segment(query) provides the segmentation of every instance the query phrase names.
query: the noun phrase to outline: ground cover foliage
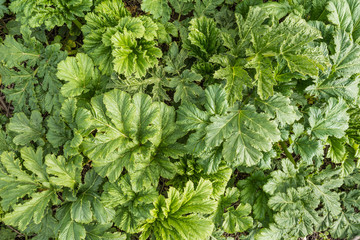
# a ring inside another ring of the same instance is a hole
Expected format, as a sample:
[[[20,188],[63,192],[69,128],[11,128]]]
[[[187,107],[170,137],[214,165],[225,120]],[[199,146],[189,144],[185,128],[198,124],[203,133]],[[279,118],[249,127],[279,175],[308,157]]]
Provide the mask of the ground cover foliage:
[[[283,0],[279,1],[245,0],[74,0],[0,0],[0,74],[1,78],[0,181],[0,239],[89,239],[160,239],[164,240],[231,239],[297,239],[308,236],[316,236],[320,239],[351,239],[360,234],[360,175],[359,171],[360,141],[359,85],[360,67],[360,2],[356,0]]]

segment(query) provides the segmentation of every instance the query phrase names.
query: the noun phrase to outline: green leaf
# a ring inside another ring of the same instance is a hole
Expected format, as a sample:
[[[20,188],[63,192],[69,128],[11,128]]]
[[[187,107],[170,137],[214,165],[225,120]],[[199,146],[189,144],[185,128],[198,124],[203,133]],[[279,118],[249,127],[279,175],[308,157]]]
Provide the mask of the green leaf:
[[[86,231],[84,226],[83,225],[72,220],[70,216],[70,210],[71,204],[68,203],[59,208],[56,212],[56,217],[59,221],[57,228],[60,231],[58,236],[59,240],[76,239],[85,239],[86,235]]]
[[[3,169],[2,167],[0,174],[0,184],[1,188],[0,195],[2,199],[1,203],[3,210],[8,210],[10,206],[15,204],[19,198],[23,197],[27,194],[32,194],[37,188],[34,178],[29,175],[21,169],[19,159],[15,159],[14,153],[7,152],[3,152],[0,158]],[[24,149],[24,155],[27,160],[25,160],[26,164],[31,166],[35,165],[34,162],[38,162],[38,159],[42,153],[41,149],[35,153],[29,149]],[[27,158],[28,155],[32,155],[32,157]],[[41,171],[37,173],[41,176]],[[38,170],[38,167],[35,167],[36,171]],[[35,157],[35,159],[31,158]]]
[[[110,222],[109,224],[105,224],[101,225],[100,224],[92,225],[87,225],[85,226],[86,232],[86,240],[126,240],[126,235],[123,235],[119,232],[112,233],[108,231],[111,227],[112,225]]]
[[[169,2],[174,10],[176,11],[174,12],[184,15],[186,15],[194,9],[194,5],[192,1],[186,0],[169,0]]]
[[[200,129],[204,127],[208,124],[209,116],[207,112],[199,110],[194,104],[187,102],[180,106],[177,112],[178,116],[178,118],[177,123],[183,127],[185,131]]]
[[[55,74],[57,64],[66,57],[66,53],[60,50],[60,44],[49,45],[45,47],[38,40],[31,36],[31,31],[24,27],[21,31],[22,36],[17,41],[10,35],[6,37],[4,44],[0,46],[5,55],[0,58],[3,62],[0,66],[0,73],[2,77],[2,83],[9,88],[5,88],[2,90],[6,97],[7,101],[18,102],[14,106],[14,112],[22,112],[29,113],[29,110],[37,110],[41,109],[50,113],[54,108],[59,106],[60,97],[59,96],[59,89],[61,85]]]
[[[280,193],[276,194],[270,198],[268,203],[269,207],[276,211],[280,212],[275,216],[275,220],[280,226],[284,226],[290,230],[290,234],[294,236],[305,236],[309,234],[313,231],[313,227],[320,223],[320,218],[318,214],[314,209],[318,207],[319,201],[319,197],[314,198],[310,191],[308,187],[302,188],[289,188],[286,193]],[[304,223],[296,224],[297,219],[303,219]]]
[[[233,207],[228,208],[226,213],[224,215],[223,229],[228,233],[232,233],[243,232],[252,227],[253,225],[253,220],[252,218],[248,216],[251,212],[251,205],[247,204],[243,205],[244,204],[240,204],[236,209]]]
[[[243,180],[240,180],[237,185],[240,190],[240,195],[242,203],[250,204],[253,209],[254,218],[260,221],[265,224],[271,221],[273,212],[268,206],[267,204],[270,196],[262,189],[268,178],[263,172],[257,171],[249,177]]]
[[[109,75],[113,72],[113,61],[111,41],[111,37],[117,31],[114,29],[119,23],[120,19],[131,15],[129,11],[126,9],[122,0],[115,0],[113,1],[103,1],[91,12],[86,15],[86,25],[83,25],[82,30],[84,34],[84,45],[82,46],[87,54],[94,60],[94,62],[104,74]]]
[[[99,71],[95,68],[92,59],[87,55],[82,53],[78,53],[75,57],[69,57],[65,60],[59,63],[57,76],[58,78],[67,82],[61,89],[61,93],[66,97],[75,97],[88,92],[94,89],[98,83],[100,78]]]
[[[226,92],[227,100],[231,106],[233,104],[237,101],[241,101],[242,99],[242,92],[244,88],[244,86],[251,86],[252,80],[250,76],[248,74],[246,70],[244,70],[242,66],[238,66],[234,65],[236,66],[228,66],[224,68],[221,68],[214,73],[214,78],[216,78],[226,80],[225,90]]]
[[[353,36],[355,42],[357,42],[360,36],[360,28],[359,24],[360,18],[360,4],[355,0],[345,0],[335,1],[333,0],[328,2],[326,9],[329,12],[328,16],[328,20],[333,24],[339,28],[349,33]]]
[[[106,183],[104,187],[104,192],[101,197],[102,202],[108,207],[114,208],[116,211],[115,215],[114,222],[119,228],[129,233],[136,233],[141,224],[150,216],[150,210],[153,206],[153,201],[157,198],[158,194],[154,188],[143,188],[138,191],[137,192],[131,183],[129,175],[124,176],[118,181],[114,183]]]
[[[35,48],[30,48],[22,44],[15,40],[13,36],[9,35],[8,35],[5,40],[3,44],[0,46],[0,50],[3,54],[1,55],[0,60],[5,61],[8,67],[12,67],[16,66],[25,61],[28,61],[29,65],[33,66],[40,56],[40,52],[39,49]]]
[[[259,7],[251,7],[247,15],[247,16],[245,20],[240,14],[236,14],[235,13],[237,26],[239,30],[239,35],[240,39],[239,46],[233,46],[231,43],[230,45],[225,43],[226,46],[232,50],[231,48],[233,48],[239,51],[243,51],[242,47],[243,48],[248,46],[251,40],[252,36],[252,32],[256,32],[260,30],[261,25],[264,21],[264,20],[268,18],[268,14],[264,10]]]
[[[38,148],[36,152],[30,147],[25,147],[20,150],[22,160],[23,159],[24,160],[23,165],[29,170],[36,174],[37,178],[42,182],[47,182],[49,179],[47,174],[46,167],[43,163],[43,152],[42,148]]]
[[[358,235],[359,234],[360,218],[358,214],[353,211],[348,211],[350,212],[342,212],[340,216],[338,217],[336,221],[333,222],[330,229],[330,234],[335,237],[341,238],[342,237],[354,237]]]
[[[114,48],[113,52],[114,60],[113,62],[115,71],[126,76],[130,76],[134,73],[136,77],[142,77],[146,75],[147,69],[154,66],[158,62],[157,58],[161,58],[162,54],[161,50],[155,47],[155,41],[147,41],[142,39],[136,40],[132,34],[126,31],[123,33],[116,33],[111,39]]]
[[[195,102],[197,98],[203,94],[202,88],[196,83],[201,81],[202,80],[202,76],[189,70],[185,70],[185,71],[181,73],[181,75],[175,77],[170,79],[169,86],[170,87],[175,89],[174,101],[177,102],[182,101]]]
[[[249,63],[248,61],[247,67],[256,69],[255,79],[257,82],[257,93],[259,94],[260,98],[264,100],[273,95],[274,93],[273,91],[273,87],[276,83],[271,62],[268,58],[265,58],[260,55],[256,55]]]
[[[341,163],[345,160],[346,154],[347,156],[345,145],[345,140],[332,137],[328,137],[328,142],[330,146],[328,150],[327,157],[332,159],[331,160],[335,163]]]
[[[85,178],[85,183],[79,186],[76,200],[71,204],[71,219],[79,223],[91,223],[94,217],[98,222],[103,224],[109,222],[113,217],[113,212],[108,210],[101,202],[98,194],[98,190],[103,181],[103,179],[93,170],[91,170],[86,173]]]
[[[164,68],[166,72],[173,74],[176,74],[180,72],[185,67],[186,67],[185,63],[184,63],[188,56],[187,57],[187,52],[184,48],[180,49],[179,48],[176,42],[172,42],[170,45],[168,53],[164,58],[166,62],[166,67]]]
[[[340,197],[338,193],[331,191],[332,190],[340,187],[343,183],[342,179],[328,180],[327,178],[326,182],[321,185],[315,183],[310,180],[308,180],[308,182],[316,195],[320,196],[322,200],[327,211],[331,213],[334,216],[338,216],[342,211],[340,204]]]
[[[323,154],[323,151],[321,143],[318,140],[309,138],[308,136],[302,136],[294,141],[294,145],[293,148],[295,153],[300,155],[305,162],[309,164],[310,164],[314,163],[312,161],[315,156]]]
[[[76,19],[76,17],[83,17],[85,12],[89,11],[93,5],[93,2],[85,0],[61,2],[53,1],[48,1],[36,0],[30,2],[26,0],[16,0],[12,1],[9,7],[11,11],[18,15],[20,20],[22,24],[28,24],[32,28],[40,27],[45,24],[46,29],[49,30],[53,29],[56,26],[61,26],[67,24],[70,29],[72,21]]]
[[[332,70],[332,75],[336,76],[341,78],[350,77],[355,74],[359,73],[360,62],[359,58],[360,54],[360,47],[349,38],[348,34],[344,31],[338,30],[334,35],[334,54],[330,56],[333,63]]]
[[[220,42],[218,36],[220,34],[220,30],[217,28],[214,20],[203,16],[199,18],[193,18],[190,22],[189,33],[188,38],[192,45],[188,47],[191,54],[205,60],[210,58],[213,54],[217,53],[218,49],[220,46]]]
[[[348,126],[349,117],[347,113],[348,107],[343,99],[336,100],[335,98],[330,98],[327,105],[321,109],[315,107],[311,107],[309,111],[309,121],[311,128],[312,134],[316,137],[321,139],[325,139],[329,136],[333,136],[337,138],[343,137]]]
[[[282,239],[283,233],[284,235],[283,230],[282,228],[278,228],[275,224],[271,224],[269,228],[264,228],[259,231],[255,236],[256,236],[256,239],[263,240],[271,239],[278,240]]]
[[[149,12],[153,15],[154,19],[158,19],[161,18],[162,20],[162,22],[166,22],[170,20],[171,10],[167,2],[169,1],[165,0],[154,0],[156,1],[150,0],[143,0],[141,6],[142,10],[146,11],[144,12]]]
[[[277,95],[272,96],[268,99],[267,100],[255,99],[258,106],[267,114],[272,118],[274,118],[283,126],[294,123],[299,118],[298,116],[296,107],[291,104],[290,99],[280,94],[275,94]]]
[[[140,239],[144,240],[148,238],[150,234],[154,235],[156,239],[174,239],[178,240],[183,239],[206,239],[212,234],[213,226],[212,221],[203,217],[200,214],[210,214],[215,210],[216,202],[210,198],[212,191],[211,181],[201,180],[200,181],[195,189],[193,184],[190,180],[187,184],[182,194],[173,187],[170,187],[166,200],[161,194],[159,197],[154,203],[155,208],[151,212],[152,217],[143,225]]]
[[[174,157],[173,146],[176,150],[176,140],[182,136],[181,132],[176,133],[174,110],[162,104],[152,102],[150,96],[139,93],[132,98],[126,93],[117,90],[113,90],[101,96],[96,97],[92,99],[92,104],[94,128],[98,130],[96,135],[85,140],[83,146],[84,146],[85,154],[93,160],[95,170],[103,177],[107,176],[111,183],[118,179],[124,167],[132,173],[136,170],[146,171],[148,175],[152,170],[158,173],[151,176],[152,180],[149,184],[156,182],[158,174],[168,176],[157,167],[169,165],[167,166],[173,166],[168,159],[169,156]],[[139,178],[134,175],[135,179],[145,181],[146,178]],[[155,160],[156,154],[159,154],[157,159]],[[171,154],[166,153],[171,150]],[[136,165],[139,169],[134,169]]]
[[[327,99],[331,97],[339,97],[352,101],[356,99],[359,93],[359,84],[360,80],[358,78],[354,79],[348,78],[330,78],[324,79],[320,78],[315,80],[315,84],[310,86],[305,89],[310,94],[316,96],[320,96],[323,98]]]
[[[212,85],[208,87],[207,87],[205,91],[205,95],[206,99],[205,108],[210,114],[214,115],[218,114],[219,115],[224,114],[226,110],[228,107],[228,103],[226,98],[227,96],[226,92],[224,90],[221,85]]]
[[[35,110],[39,108],[37,99],[32,96],[36,95],[34,86],[37,82],[32,73],[34,72],[30,69],[25,68],[21,66],[18,67],[19,71],[18,72],[3,66],[0,63],[0,72],[2,79],[2,83],[6,86],[8,86],[15,83],[15,87],[10,89],[2,89],[2,91],[5,95],[8,101],[18,102],[14,107],[14,112],[19,112],[23,111],[28,112],[28,109]]]
[[[18,145],[28,145],[31,141],[40,143],[44,143],[43,142],[42,138],[45,133],[45,129],[41,128],[43,118],[38,110],[31,113],[30,120],[23,112],[19,113],[16,113],[11,119],[8,125],[8,129],[18,134],[14,137],[13,142]]]
[[[214,220],[215,224],[220,224],[222,220],[224,213],[224,211],[234,203],[238,201],[240,194],[239,190],[236,188],[227,188],[225,194],[220,196],[220,198],[218,201],[216,210],[214,214]]]
[[[230,164],[234,166],[244,165],[251,166],[259,162],[262,156],[262,151],[270,151],[272,146],[271,143],[280,140],[280,133],[274,122],[270,121],[267,115],[257,113],[251,109],[244,110],[239,110],[238,112],[219,117],[211,117],[212,124],[207,127],[206,142],[207,146],[217,146],[222,143],[225,138],[223,151],[224,159]]]
[[[28,201],[23,204],[19,204],[14,207],[14,211],[6,215],[3,219],[4,222],[9,225],[18,226],[21,231],[25,230],[27,226],[30,222],[32,220],[37,224],[41,222],[41,221],[44,216],[44,212],[46,209],[49,202],[52,201],[57,198],[56,194],[51,190],[47,190],[42,192],[32,194],[32,199]]]
[[[196,0],[194,8],[195,8],[195,15],[196,17],[205,16],[211,16],[216,12],[216,8],[222,4],[224,0]]]
[[[82,168],[81,163],[81,159],[78,159],[73,162],[74,161],[66,161],[66,160],[63,156],[47,155],[45,158],[45,163],[47,167],[47,171],[49,175],[50,174],[54,176],[50,177],[50,182],[55,185],[68,187],[72,189],[74,189],[75,184],[76,184],[81,181],[80,180],[80,173]]]
[[[1,18],[5,15],[3,14],[7,14],[8,12],[8,11],[7,7],[3,4],[7,1],[5,0],[0,0],[0,18]]]

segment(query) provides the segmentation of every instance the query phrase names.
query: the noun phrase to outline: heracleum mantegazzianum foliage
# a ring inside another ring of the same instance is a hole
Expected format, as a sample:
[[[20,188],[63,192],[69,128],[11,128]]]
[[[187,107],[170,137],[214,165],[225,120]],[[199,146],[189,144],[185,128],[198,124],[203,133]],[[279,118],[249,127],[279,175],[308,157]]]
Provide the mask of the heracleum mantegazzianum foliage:
[[[104,0],[14,0],[10,1],[0,0],[1,33],[0,58],[1,93],[13,107],[11,114],[0,116],[0,188],[1,222],[0,235],[14,240],[16,236],[37,239],[81,240],[112,239],[190,240],[213,239],[295,239],[317,233],[335,238],[350,239],[360,234],[360,175],[359,171],[360,143],[359,83],[360,71],[360,2],[356,0],[273,1],[249,0],[147,0],[138,1]]]

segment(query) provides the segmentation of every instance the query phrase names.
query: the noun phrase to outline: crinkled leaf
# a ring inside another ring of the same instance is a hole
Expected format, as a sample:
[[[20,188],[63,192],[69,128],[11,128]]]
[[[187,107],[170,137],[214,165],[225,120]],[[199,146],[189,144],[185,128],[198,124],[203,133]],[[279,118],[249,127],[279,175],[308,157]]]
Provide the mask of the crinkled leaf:
[[[335,98],[330,98],[327,105],[322,109],[315,107],[311,107],[309,113],[309,121],[311,128],[312,134],[316,137],[324,139],[328,136],[333,136],[339,138],[343,137],[345,135],[345,131],[348,127],[349,117],[347,113],[348,107],[343,99],[336,100]]]
[[[66,97],[75,97],[94,89],[94,88],[98,83],[100,77],[99,72],[94,66],[92,59],[85,54],[80,53],[73,57],[69,57],[65,60],[59,63],[57,76],[58,78],[67,82],[61,89],[61,93]]]

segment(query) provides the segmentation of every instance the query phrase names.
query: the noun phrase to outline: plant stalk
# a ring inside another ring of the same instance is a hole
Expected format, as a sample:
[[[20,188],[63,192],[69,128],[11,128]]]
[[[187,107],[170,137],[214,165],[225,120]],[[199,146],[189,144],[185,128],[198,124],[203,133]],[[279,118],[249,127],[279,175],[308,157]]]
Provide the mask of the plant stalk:
[[[77,19],[73,20],[73,22],[81,31],[82,25],[79,21],[80,20]]]
[[[280,141],[279,143],[284,152],[286,156],[294,165],[296,168],[296,163],[292,155],[288,150],[287,148],[287,144],[283,141]]]

